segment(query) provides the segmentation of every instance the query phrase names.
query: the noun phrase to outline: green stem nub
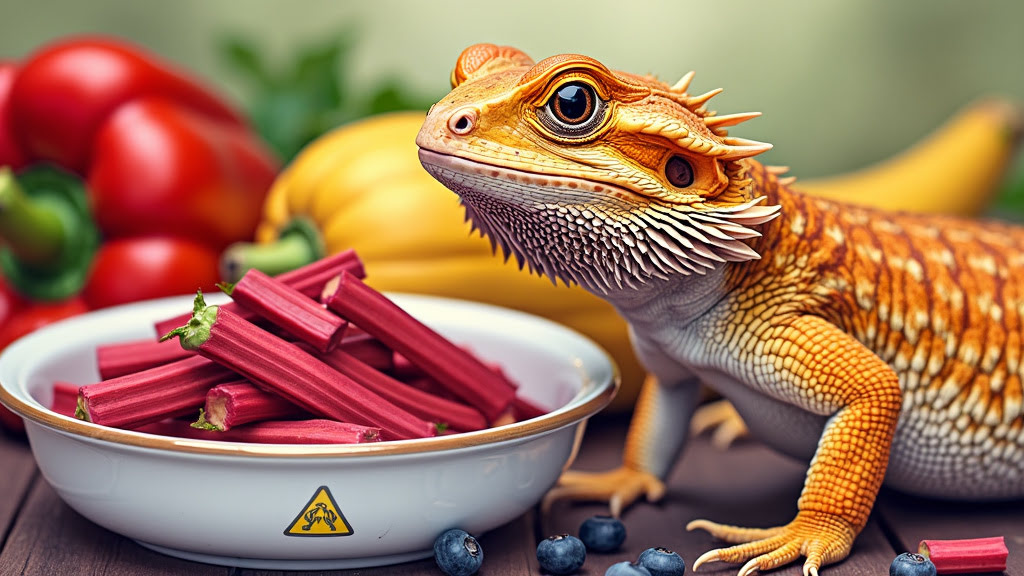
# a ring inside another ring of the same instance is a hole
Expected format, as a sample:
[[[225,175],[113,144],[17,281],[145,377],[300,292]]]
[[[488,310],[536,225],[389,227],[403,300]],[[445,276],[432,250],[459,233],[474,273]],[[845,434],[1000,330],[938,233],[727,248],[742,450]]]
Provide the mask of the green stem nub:
[[[320,259],[326,256],[326,249],[321,234],[313,223],[305,218],[296,218],[288,223],[281,231],[276,241],[262,244],[241,242],[233,244],[227,248],[222,256],[220,266],[221,279],[231,282],[239,280],[247,270],[254,268],[272,276],[292,270]]]
[[[51,167],[34,167],[15,175],[4,166],[0,171],[0,239],[5,245],[0,251],[0,273],[22,294],[36,300],[60,300],[78,293],[85,283],[94,254],[99,244],[99,235],[90,213],[83,183],[77,176]]]
[[[201,290],[199,290],[194,301],[193,313],[186,324],[172,330],[160,338],[161,343],[174,337],[178,337],[182,348],[188,350],[196,350],[210,338],[210,332],[213,325],[216,321],[219,306],[206,304]]]

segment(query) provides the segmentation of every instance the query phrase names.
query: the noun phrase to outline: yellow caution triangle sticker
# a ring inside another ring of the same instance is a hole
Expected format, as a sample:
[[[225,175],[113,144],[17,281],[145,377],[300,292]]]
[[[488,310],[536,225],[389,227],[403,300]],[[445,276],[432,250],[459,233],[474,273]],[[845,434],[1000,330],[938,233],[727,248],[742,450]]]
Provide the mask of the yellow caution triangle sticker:
[[[354,533],[353,529],[344,516],[330,492],[327,486],[320,486],[308,502],[284,532],[285,536],[305,536],[310,537],[333,536],[346,536]]]

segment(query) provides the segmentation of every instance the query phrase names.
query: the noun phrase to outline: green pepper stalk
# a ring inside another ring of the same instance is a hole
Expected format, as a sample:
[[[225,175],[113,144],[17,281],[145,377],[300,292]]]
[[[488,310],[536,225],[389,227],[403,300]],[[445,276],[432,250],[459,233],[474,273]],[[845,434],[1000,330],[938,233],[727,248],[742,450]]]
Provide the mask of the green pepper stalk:
[[[6,244],[0,251],[0,272],[19,292],[36,300],[60,300],[78,293],[85,283],[93,257],[99,245],[99,234],[90,213],[82,181],[69,173],[48,167],[33,168],[22,172],[16,177],[7,166],[0,169],[0,237]]]
[[[313,223],[306,218],[296,218],[283,228],[276,241],[262,244],[258,243],[240,242],[233,244],[226,248],[221,258],[220,276],[231,283],[237,281],[250,269],[256,269],[272,276],[292,270],[323,258],[327,255],[322,236]]]

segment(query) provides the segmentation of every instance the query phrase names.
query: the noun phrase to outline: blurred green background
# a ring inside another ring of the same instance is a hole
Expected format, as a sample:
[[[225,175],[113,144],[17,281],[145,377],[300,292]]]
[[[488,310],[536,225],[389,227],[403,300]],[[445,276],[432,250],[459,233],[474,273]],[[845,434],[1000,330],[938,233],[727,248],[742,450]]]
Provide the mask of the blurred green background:
[[[765,116],[738,129],[735,134],[775,143],[775,149],[762,157],[766,162],[789,165],[802,178],[844,172],[888,157],[923,136],[972,99],[996,93],[1023,101],[1024,1],[804,1],[658,2],[653,0],[568,2],[537,0],[495,2],[444,0],[425,2],[378,0],[371,2],[238,0],[185,0],[172,2],[1,0],[0,56],[17,59],[56,37],[84,32],[113,34],[142,45],[205,78],[257,115],[276,108],[283,139],[302,137],[296,132],[321,130],[377,109],[424,106],[447,92],[449,71],[460,51],[471,43],[488,42],[518,46],[536,59],[563,52],[587,53],[616,69],[653,74],[671,82],[690,69],[698,71],[692,90],[726,88],[714,105],[721,113],[760,110]],[[322,83],[324,70],[334,70],[333,86]]]

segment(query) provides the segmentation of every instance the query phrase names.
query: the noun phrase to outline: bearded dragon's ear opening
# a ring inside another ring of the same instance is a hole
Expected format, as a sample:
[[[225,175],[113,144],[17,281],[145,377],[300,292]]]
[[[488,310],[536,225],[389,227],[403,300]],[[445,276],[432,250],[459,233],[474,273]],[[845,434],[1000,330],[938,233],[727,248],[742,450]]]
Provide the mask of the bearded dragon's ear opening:
[[[453,89],[477,74],[488,73],[507,67],[533,66],[534,62],[527,54],[513,47],[499,46],[492,44],[477,44],[467,48],[461,53],[451,74],[451,84]]]

